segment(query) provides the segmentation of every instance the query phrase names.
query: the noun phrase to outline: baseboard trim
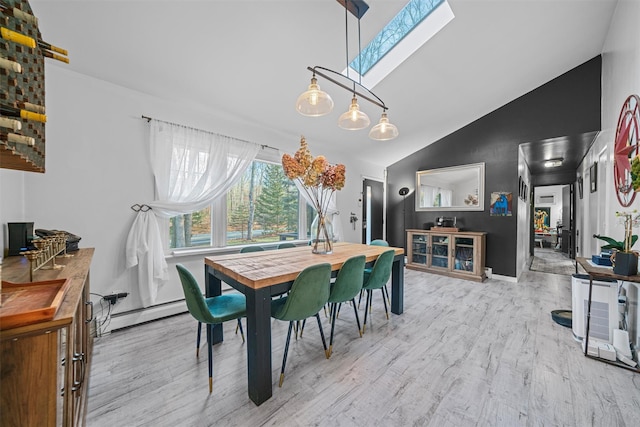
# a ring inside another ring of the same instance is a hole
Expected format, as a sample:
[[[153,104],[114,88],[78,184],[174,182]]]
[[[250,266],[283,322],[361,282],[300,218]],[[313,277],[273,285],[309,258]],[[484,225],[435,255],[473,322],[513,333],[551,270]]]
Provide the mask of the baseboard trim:
[[[112,316],[110,326],[110,331],[114,331],[120,329],[159,319],[186,312],[188,311],[185,300],[181,300],[127,312],[115,314]],[[108,333],[109,331],[103,331]]]
[[[494,273],[493,275],[492,273],[492,279],[509,282],[513,283],[517,283],[518,282],[518,278],[512,276],[508,276],[500,275]]]

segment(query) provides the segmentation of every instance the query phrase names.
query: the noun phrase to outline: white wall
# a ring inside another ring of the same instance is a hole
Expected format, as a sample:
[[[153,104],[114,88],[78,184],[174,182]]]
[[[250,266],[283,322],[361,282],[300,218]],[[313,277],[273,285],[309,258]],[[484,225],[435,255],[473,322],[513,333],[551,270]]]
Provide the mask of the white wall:
[[[617,5],[603,49],[602,88],[602,130],[578,170],[584,178],[584,198],[577,203],[577,228],[580,232],[578,243],[579,251],[578,256],[588,257],[599,252],[600,242],[591,236],[595,233],[613,237],[617,240],[622,240],[624,236],[624,228],[615,215],[615,211],[625,211],[640,210],[640,194],[630,207],[622,207],[618,201],[614,190],[612,166],[615,131],[620,110],[625,99],[632,94],[640,95],[640,40],[635,30],[640,19],[640,1],[620,0]],[[640,345],[640,319],[638,319],[638,291],[630,292],[631,338]],[[598,162],[597,183],[597,191],[593,193],[589,192],[590,168],[594,162]],[[634,250],[640,249],[640,244],[635,244]],[[640,230],[634,230],[634,234],[640,234]]]
[[[271,146],[292,154],[299,146],[299,136],[284,135],[274,130],[258,129],[249,122],[226,117],[224,113],[207,111],[191,106],[179,105],[70,71],[48,61],[46,71],[46,101],[48,117],[47,130],[46,174],[0,170],[0,220],[3,225],[2,254],[7,245],[6,222],[33,221],[36,228],[64,229],[81,236],[80,247],[96,247],[91,270],[92,293],[107,294],[118,289],[132,294],[115,306],[115,313],[141,308],[138,296],[135,270],[125,270],[124,257],[125,241],[135,215],[129,206],[153,200],[154,186],[148,156],[148,125],[141,115],[179,123]],[[384,180],[384,167],[341,157],[340,153],[327,152],[307,139],[313,155],[324,154],[331,163],[345,163],[347,171],[346,185],[337,195],[344,241],[360,242],[360,229],[353,230],[349,223],[349,212],[359,213],[358,201],[362,186],[362,175]],[[184,298],[173,265],[180,261],[192,269],[202,284],[205,274],[201,255],[168,260],[173,279],[159,290],[159,303]]]

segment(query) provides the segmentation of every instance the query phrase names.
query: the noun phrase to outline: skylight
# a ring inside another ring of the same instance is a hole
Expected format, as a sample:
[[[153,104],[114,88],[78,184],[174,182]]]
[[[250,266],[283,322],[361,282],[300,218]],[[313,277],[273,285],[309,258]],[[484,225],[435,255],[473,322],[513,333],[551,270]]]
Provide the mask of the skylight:
[[[446,0],[410,0],[404,8],[392,19],[349,65],[357,76],[359,68],[359,61],[362,61],[362,84],[370,88],[374,87],[378,83],[439,31],[454,18],[453,12]]]

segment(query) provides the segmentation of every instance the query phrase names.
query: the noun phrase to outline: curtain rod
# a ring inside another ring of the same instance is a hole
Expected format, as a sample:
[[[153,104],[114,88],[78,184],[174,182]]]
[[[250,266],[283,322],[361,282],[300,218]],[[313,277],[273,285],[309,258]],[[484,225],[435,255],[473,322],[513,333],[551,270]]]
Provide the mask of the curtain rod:
[[[148,124],[151,120],[153,120],[165,123],[176,126],[180,126],[185,128],[207,133],[210,134],[223,137],[230,138],[243,142],[255,144],[260,145],[262,149],[268,148],[273,150],[280,151],[278,149],[265,144],[258,144],[254,142],[241,139],[234,137],[205,130],[184,125],[180,124],[157,119],[143,115],[142,114],[141,118],[147,121]]]

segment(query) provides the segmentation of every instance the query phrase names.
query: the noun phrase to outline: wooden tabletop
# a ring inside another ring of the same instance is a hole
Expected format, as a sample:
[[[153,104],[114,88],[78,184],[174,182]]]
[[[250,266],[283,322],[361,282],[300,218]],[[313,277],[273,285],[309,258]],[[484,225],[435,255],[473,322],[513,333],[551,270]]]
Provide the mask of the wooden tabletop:
[[[597,267],[591,264],[587,258],[581,257],[577,257],[576,260],[585,270],[588,274],[594,277],[603,278],[610,278],[624,281],[640,283],[640,275],[627,276],[619,275],[614,273],[612,268],[601,267]]]
[[[330,263],[333,270],[338,270],[348,258],[358,255],[365,255],[367,262],[372,262],[381,254],[388,250],[394,250],[396,256],[405,254],[403,248],[369,245],[340,242],[334,244],[332,254],[323,255],[313,254],[310,246],[255,252],[231,254],[205,257],[205,264],[216,270],[221,272],[246,286],[256,289],[294,280],[301,271],[308,266],[323,263]]]

